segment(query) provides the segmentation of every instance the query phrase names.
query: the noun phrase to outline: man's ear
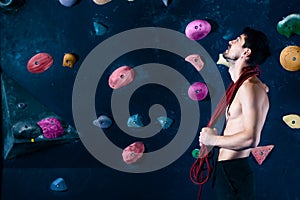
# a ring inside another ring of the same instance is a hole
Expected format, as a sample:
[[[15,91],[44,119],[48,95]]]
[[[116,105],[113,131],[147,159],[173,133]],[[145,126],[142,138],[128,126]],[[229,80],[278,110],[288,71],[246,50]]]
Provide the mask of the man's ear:
[[[246,48],[244,52],[244,56],[248,56],[247,57],[251,54],[251,49],[250,48]]]

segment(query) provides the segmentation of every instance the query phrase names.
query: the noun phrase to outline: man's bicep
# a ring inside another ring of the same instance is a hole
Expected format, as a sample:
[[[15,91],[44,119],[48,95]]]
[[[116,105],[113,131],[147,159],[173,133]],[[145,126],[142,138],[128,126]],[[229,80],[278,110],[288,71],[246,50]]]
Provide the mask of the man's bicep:
[[[250,84],[245,87],[243,87],[240,96],[241,103],[242,109],[243,121],[245,130],[249,132],[249,134],[256,134],[258,130],[258,126],[259,114],[261,111],[260,101],[258,95],[258,94],[253,85]]]

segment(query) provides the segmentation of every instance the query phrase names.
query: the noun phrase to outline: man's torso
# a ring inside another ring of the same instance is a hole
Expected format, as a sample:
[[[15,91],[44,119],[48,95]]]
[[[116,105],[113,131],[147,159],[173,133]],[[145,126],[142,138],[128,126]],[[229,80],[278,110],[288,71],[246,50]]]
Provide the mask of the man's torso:
[[[238,91],[228,110],[228,107],[226,110],[226,126],[223,133],[224,136],[228,135],[232,135],[242,131],[244,130],[244,123],[247,123],[242,114],[242,107],[239,96],[239,89]],[[256,90],[254,91],[259,93],[259,98],[262,98],[262,108],[258,111],[260,112],[259,116],[258,126],[262,129],[269,107],[269,103],[268,98],[266,93],[268,90],[267,86],[261,82],[258,78],[254,77],[249,78],[251,79],[246,80],[243,84],[250,80],[252,84],[255,84]],[[218,160],[232,160],[232,159],[248,157],[251,151],[251,149],[246,149],[237,151],[235,150],[221,148],[220,147]]]

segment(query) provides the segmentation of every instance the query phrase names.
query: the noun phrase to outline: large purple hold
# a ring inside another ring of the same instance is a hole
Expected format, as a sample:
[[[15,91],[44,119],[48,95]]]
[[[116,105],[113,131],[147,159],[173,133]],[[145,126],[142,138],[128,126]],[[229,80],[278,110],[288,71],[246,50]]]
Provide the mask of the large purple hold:
[[[209,34],[211,30],[211,26],[208,21],[204,20],[195,20],[191,22],[186,26],[185,32],[186,36],[191,40],[199,40],[203,38]]]
[[[202,100],[206,97],[208,93],[208,89],[206,85],[207,84],[205,84],[201,82],[196,82],[190,86],[188,92],[189,97],[193,100],[198,101]]]
[[[73,6],[76,2],[78,0],[59,0],[60,3],[64,6],[69,7]]]
[[[37,123],[42,129],[44,136],[49,139],[55,138],[59,137],[64,134],[64,131],[62,126],[59,120],[53,117],[51,117],[43,119]]]

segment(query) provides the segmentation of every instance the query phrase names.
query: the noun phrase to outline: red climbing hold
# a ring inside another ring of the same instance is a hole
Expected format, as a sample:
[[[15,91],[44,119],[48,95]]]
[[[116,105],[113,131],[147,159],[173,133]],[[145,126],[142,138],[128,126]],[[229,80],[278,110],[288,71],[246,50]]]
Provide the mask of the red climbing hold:
[[[29,60],[27,64],[27,68],[29,72],[34,73],[41,73],[45,71],[52,66],[53,62],[53,58],[47,53],[38,53]]]
[[[260,165],[261,165],[268,155],[272,150],[274,147],[274,145],[270,145],[266,146],[260,146],[253,149],[251,151],[252,154],[258,163]]]

